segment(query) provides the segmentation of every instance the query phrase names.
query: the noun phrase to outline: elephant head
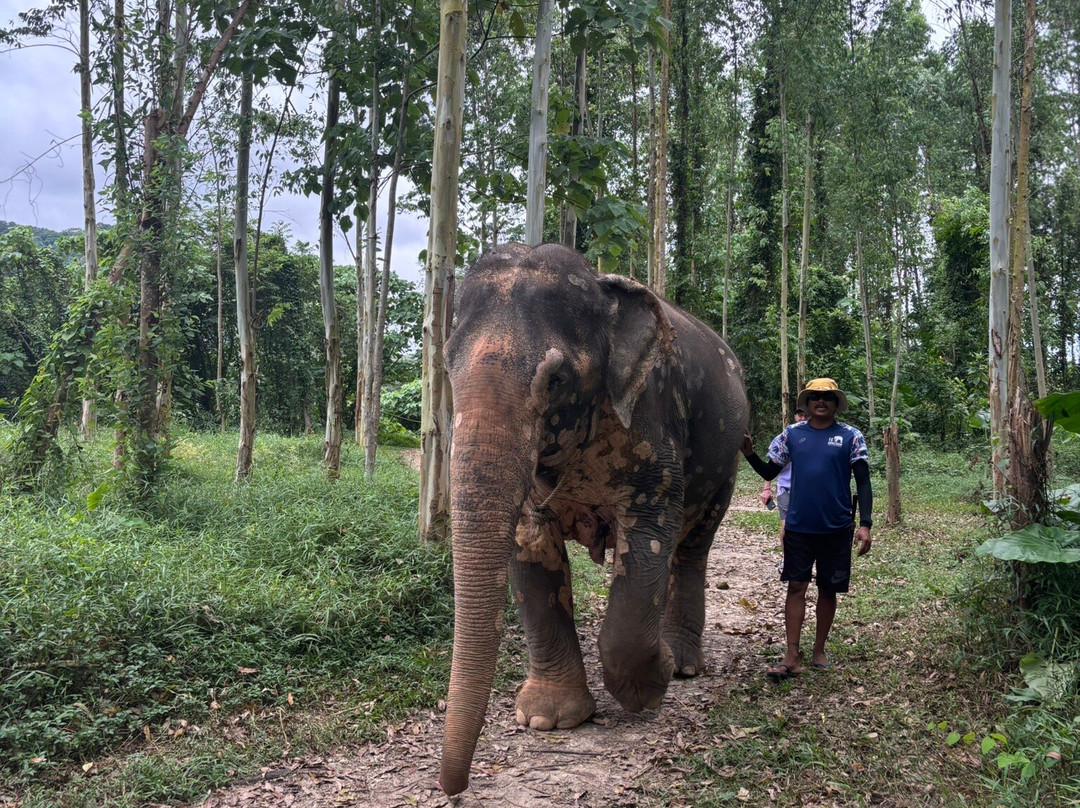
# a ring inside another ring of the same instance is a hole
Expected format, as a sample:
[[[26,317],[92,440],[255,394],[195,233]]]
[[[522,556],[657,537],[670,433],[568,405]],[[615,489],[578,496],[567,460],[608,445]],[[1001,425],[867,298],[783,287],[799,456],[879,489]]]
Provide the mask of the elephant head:
[[[552,474],[575,457],[595,426],[599,406],[607,402],[626,427],[651,371],[670,353],[674,333],[658,298],[642,286],[621,276],[599,276],[578,253],[554,244],[533,248],[511,243],[494,249],[468,270],[459,289],[457,325],[445,349],[455,408],[450,465],[455,596],[455,631],[440,784],[450,796],[464,790],[492,688],[508,585],[508,567],[519,519],[538,474]]]

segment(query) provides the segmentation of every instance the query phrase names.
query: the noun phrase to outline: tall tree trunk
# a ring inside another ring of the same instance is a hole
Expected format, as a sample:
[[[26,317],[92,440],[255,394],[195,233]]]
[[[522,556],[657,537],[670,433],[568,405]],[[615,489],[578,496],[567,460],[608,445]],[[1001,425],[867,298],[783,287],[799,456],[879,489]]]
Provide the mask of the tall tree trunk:
[[[362,439],[365,449],[365,472],[369,475],[374,474],[378,441],[378,414],[377,410],[378,386],[377,359],[375,352],[377,343],[379,299],[377,281],[377,256],[378,234],[377,222],[378,188],[380,177],[379,164],[379,142],[380,122],[378,65],[373,53],[371,84],[372,93],[370,131],[371,154],[372,158],[368,205],[367,240],[365,255],[364,326],[364,380],[362,426]],[[379,0],[375,0],[373,18],[376,31],[380,28],[381,6]]]
[[[649,288],[656,288],[656,272],[655,223],[657,212],[656,206],[657,158],[657,95],[655,61],[655,50],[650,46],[648,51],[649,55],[648,65],[649,93],[648,148],[647,215],[649,226],[648,248],[646,272],[646,282]]]
[[[381,419],[381,391],[383,376],[383,350],[388,306],[392,251],[396,219],[397,186],[402,167],[408,116],[408,105],[410,78],[410,72],[407,67],[401,82],[401,104],[398,111],[398,128],[393,162],[387,193],[387,216],[385,242],[378,300],[379,300],[372,369],[375,394],[373,398],[373,417],[377,425]]]
[[[666,258],[665,254],[667,207],[667,183],[669,106],[670,84],[670,36],[666,27],[663,34],[665,43],[661,56],[659,103],[656,125],[657,132],[656,141],[655,216],[653,223],[654,274],[652,288],[660,297],[666,294]],[[663,0],[662,13],[665,19],[671,19],[671,0]]]
[[[883,448],[885,459],[888,497],[885,524],[890,525],[900,524],[902,518],[900,484],[901,471],[898,426],[896,420],[891,420],[883,431]]]
[[[525,229],[525,243],[531,246],[540,245],[543,240],[544,208],[546,185],[546,170],[548,135],[548,123],[547,118],[551,57],[552,21],[552,0],[539,0],[533,70],[530,134],[529,139]]]
[[[324,335],[326,403],[323,462],[329,480],[335,480],[339,477],[343,427],[340,329],[334,288],[333,223],[332,209],[336,168],[336,143],[333,131],[338,121],[340,102],[340,81],[335,72],[331,73],[327,94],[327,106],[320,206],[320,272],[320,298],[323,317]]]
[[[223,329],[224,307],[223,272],[223,225],[221,190],[219,177],[217,196],[217,222],[215,243],[216,263],[216,284],[217,288],[216,365],[215,404],[219,419],[220,430],[224,432],[227,424],[225,411],[222,400],[222,395],[224,380],[224,336]]]
[[[175,4],[175,13],[172,60],[172,102],[168,117],[167,131],[171,132],[183,115],[187,82],[188,59],[190,47],[190,3],[186,0],[179,0]],[[167,424],[171,410],[173,374],[173,363],[165,361],[165,357],[158,355],[158,380],[154,413],[156,421],[153,431],[154,436],[168,436]],[[164,206],[166,217],[164,222],[165,232],[175,233],[180,231],[181,206],[179,202],[185,158],[184,154],[177,150],[171,161],[172,188]],[[160,300],[159,319],[163,319],[169,306],[169,271],[162,271],[160,277]],[[168,458],[171,444],[164,438],[161,443],[161,458]],[[161,258],[169,254],[161,250],[157,258],[160,268]]]
[[[157,473],[159,462],[157,394],[160,381],[159,342],[158,333],[162,304],[161,265],[164,220],[168,214],[165,202],[169,195],[169,188],[174,182],[171,161],[161,156],[158,139],[168,134],[162,128],[166,113],[159,108],[147,116],[144,138],[143,188],[149,189],[140,225],[142,247],[139,264],[140,280],[139,331],[136,366],[137,382],[135,416],[135,450],[136,475],[142,484],[150,484]]]
[[[814,118],[811,112],[807,117],[807,146],[804,170],[804,179],[801,244],[799,287],[798,342],[796,389],[803,390],[807,380],[807,365],[806,358],[808,349],[807,342],[808,294],[807,296],[811,213],[813,188],[812,183],[813,150],[814,144]]]
[[[116,202],[118,211],[125,215],[129,215],[130,192],[129,161],[127,142],[125,96],[125,71],[124,62],[126,14],[124,0],[115,0],[114,5],[112,70],[113,113],[114,119],[116,152],[115,157],[115,184],[117,196]]]
[[[577,55],[574,82],[574,95],[576,103],[576,109],[572,133],[575,138],[581,138],[585,131],[585,120],[587,108],[586,68],[587,64],[587,49],[583,48],[581,52]],[[577,249],[577,211],[573,204],[566,202],[563,206],[563,218],[561,232],[561,243],[571,249]],[[575,167],[570,174],[571,182],[577,182],[579,173]],[[632,175],[636,179],[636,170]]]
[[[868,412],[870,428],[867,432],[868,440],[873,431],[873,422],[875,418],[873,370],[869,299],[865,270],[862,253],[862,229],[856,228],[856,261],[863,331],[866,372]]]
[[[220,429],[223,433],[226,428],[226,417],[222,397],[224,378],[224,339],[223,330],[224,308],[223,273],[223,248],[224,236],[222,180],[216,148],[212,145],[209,153],[214,165],[216,226],[215,231],[215,250],[217,306],[216,313],[216,366],[215,389],[215,407],[218,417]]]
[[[898,426],[896,414],[898,397],[899,379],[904,344],[903,337],[903,306],[901,301],[905,295],[899,221],[894,218],[894,253],[896,284],[896,296],[894,306],[894,372],[890,396],[889,424],[884,432],[883,438],[886,460],[886,475],[888,494],[888,504],[885,524],[892,525],[898,524],[902,518],[900,479],[901,474]]]
[[[639,96],[638,75],[638,54],[636,48],[631,50],[630,61],[631,85],[631,173],[632,181],[631,185],[634,198],[640,198],[641,186],[639,151],[639,141],[640,133],[638,100]],[[640,271],[637,259],[637,239],[631,243],[628,258],[628,267],[630,277],[638,279]]]
[[[252,126],[253,76],[246,72],[242,77],[239,133],[237,159],[236,202],[235,224],[233,238],[237,320],[240,354],[240,430],[235,475],[236,482],[245,479],[251,472],[255,434],[256,396],[256,351],[254,326],[252,316],[250,275],[248,259],[248,216],[249,174]]]
[[[738,41],[736,37],[733,47],[733,66],[732,123],[733,130],[728,160],[728,172],[726,196],[725,259],[723,287],[722,316],[722,338],[728,340],[728,307],[730,296],[730,276],[734,219],[734,204],[735,168],[738,149],[740,115],[738,99],[739,95],[738,64]]]
[[[113,119],[115,134],[115,202],[118,221],[128,222],[134,214],[131,205],[131,187],[127,141],[127,123],[125,93],[125,8],[124,0],[114,0],[112,71]],[[123,467],[126,442],[127,403],[125,391],[118,387],[114,394],[114,405],[118,414],[117,425],[114,433],[113,468],[119,470]],[[111,272],[109,282],[114,282]]]
[[[458,195],[463,117],[467,0],[440,0],[441,17],[438,80],[435,107],[437,114],[433,155],[428,259],[425,274],[425,308],[422,359],[422,458],[418,526],[422,540],[445,540],[449,530],[449,451],[452,403],[443,357],[443,346],[452,320],[453,306],[452,281],[457,245]]]
[[[785,425],[791,422],[790,407],[789,341],[788,336],[789,256],[790,229],[789,224],[790,193],[789,180],[789,161],[787,131],[786,92],[785,74],[781,72],[779,80],[779,92],[781,127],[781,197],[781,235],[782,239],[781,250],[780,331],[781,409],[782,421]]]
[[[1008,400],[1008,357],[1006,351],[1009,318],[1008,229],[1009,205],[1010,117],[1011,21],[1009,0],[995,0],[995,38],[993,80],[993,109],[990,187],[990,249],[989,332],[989,393],[992,455],[991,462],[995,493],[999,497],[1005,493],[1005,479],[1003,469],[1008,441],[1006,417]]]
[[[366,273],[364,263],[367,250],[361,248],[362,232],[358,222],[363,221],[360,188],[358,183],[356,191],[355,220],[358,224],[356,250],[352,253],[355,279],[355,304],[354,308],[356,369],[353,421],[355,445],[361,446],[363,442],[363,419],[366,384],[365,375],[367,371],[366,354],[364,338]],[[355,117],[359,124],[359,113]]]
[[[1031,324],[1032,345],[1035,361],[1038,397],[1047,396],[1045,360],[1039,323],[1037,285],[1032,258],[1029,197],[1029,157],[1031,134],[1034,63],[1035,55],[1036,21],[1035,0],[1025,0],[1025,35],[1022,73],[1017,163],[1016,218],[1016,241],[1013,246],[1013,277],[1012,282],[1022,286],[1026,267]],[[1019,321],[1020,316],[1014,304],[1013,312]]]
[[[1009,491],[1016,504],[1012,526],[1018,529],[1043,518],[1046,508],[1046,453],[1051,432],[1031,404],[1022,370],[1021,343],[1023,296],[1026,264],[1030,290],[1032,332],[1040,396],[1045,395],[1045,378],[1039,334],[1035,277],[1030,261],[1029,164],[1036,26],[1035,0],[1025,0],[1025,29],[1016,167],[1017,176],[1015,229],[1012,244],[1011,296],[1008,329],[1008,379],[1010,392],[1008,420],[1009,446]]]
[[[690,29],[693,24],[688,18],[686,3],[680,3],[675,11],[676,44],[673,48],[674,74],[673,84],[674,114],[674,136],[670,150],[669,170],[673,213],[673,253],[672,266],[674,273],[673,287],[670,293],[672,300],[684,305],[686,295],[693,287],[694,274],[693,261],[693,225],[694,213],[692,169],[693,159],[691,116],[691,75],[689,63],[692,57]]]
[[[89,290],[98,273],[95,179],[93,156],[92,109],[90,51],[90,23],[89,0],[79,0],[79,11],[80,25],[79,46],[81,141],[83,184],[84,233],[84,258],[85,262],[84,289]],[[85,439],[89,437],[95,426],[94,402],[89,398],[85,398],[82,403],[81,431]]]
[[[1042,398],[1048,395],[1046,357],[1041,335],[1037,286],[1031,250],[1029,230],[1028,237],[1028,242],[1025,248],[1025,260],[1027,271],[1027,275],[1032,336],[1032,347],[1035,358],[1038,397]]]

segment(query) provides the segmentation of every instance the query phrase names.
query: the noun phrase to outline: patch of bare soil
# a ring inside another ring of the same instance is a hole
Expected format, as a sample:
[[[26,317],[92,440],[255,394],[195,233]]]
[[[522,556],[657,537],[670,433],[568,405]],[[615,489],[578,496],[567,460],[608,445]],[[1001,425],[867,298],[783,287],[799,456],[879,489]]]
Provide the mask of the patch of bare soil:
[[[672,764],[674,755],[689,748],[704,748],[711,738],[704,725],[707,710],[735,683],[764,674],[755,654],[782,634],[782,592],[776,569],[775,537],[762,538],[724,524],[718,530],[708,572],[705,643],[706,671],[695,678],[673,680],[660,710],[636,715],[625,712],[603,688],[595,641],[604,605],[583,609],[593,615],[579,629],[590,687],[597,701],[597,714],[588,722],[574,730],[541,732],[524,729],[514,722],[514,690],[495,691],[472,769],[470,790],[451,800],[437,786],[444,714],[432,710],[386,729],[386,740],[357,749],[339,749],[317,758],[283,760],[266,770],[261,780],[214,792],[201,808],[263,808],[345,806],[396,808],[407,806],[509,806],[513,808],[614,808],[637,805],[644,793],[661,793],[683,775]],[[734,502],[732,510],[758,509],[756,499]]]

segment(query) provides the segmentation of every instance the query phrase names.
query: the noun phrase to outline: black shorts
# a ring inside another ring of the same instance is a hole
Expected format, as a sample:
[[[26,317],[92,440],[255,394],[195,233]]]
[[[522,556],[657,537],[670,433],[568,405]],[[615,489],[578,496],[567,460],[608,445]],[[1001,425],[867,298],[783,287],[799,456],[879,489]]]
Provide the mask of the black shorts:
[[[810,582],[815,564],[817,573],[816,581],[819,591],[830,593],[848,592],[851,566],[852,534],[850,528],[832,533],[816,534],[786,530],[784,534],[784,561],[781,577],[781,581]]]

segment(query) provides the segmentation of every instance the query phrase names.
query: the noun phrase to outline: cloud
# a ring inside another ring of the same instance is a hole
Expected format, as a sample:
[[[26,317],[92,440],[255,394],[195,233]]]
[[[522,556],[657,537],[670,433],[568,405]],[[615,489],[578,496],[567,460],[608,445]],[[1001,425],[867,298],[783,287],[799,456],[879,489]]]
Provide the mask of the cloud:
[[[4,110],[0,145],[0,199],[0,219],[57,230],[83,226],[78,75],[73,70],[77,58],[72,51],[57,45],[39,45],[0,54],[0,110]],[[276,222],[283,222],[296,241],[304,241],[318,249],[318,198],[286,193],[268,199],[263,225],[268,229]],[[398,211],[391,268],[402,277],[413,282],[422,282],[423,268],[418,266],[417,254],[426,247],[427,223],[411,211]],[[28,5],[25,0],[0,0],[0,25],[5,25]],[[341,265],[353,262],[346,241],[339,233],[335,239],[335,263]],[[109,179],[97,165],[96,178],[99,193]],[[380,234],[385,235],[385,200],[381,206]],[[98,201],[99,219],[106,222],[111,220]],[[100,150],[94,160],[101,161]]]

